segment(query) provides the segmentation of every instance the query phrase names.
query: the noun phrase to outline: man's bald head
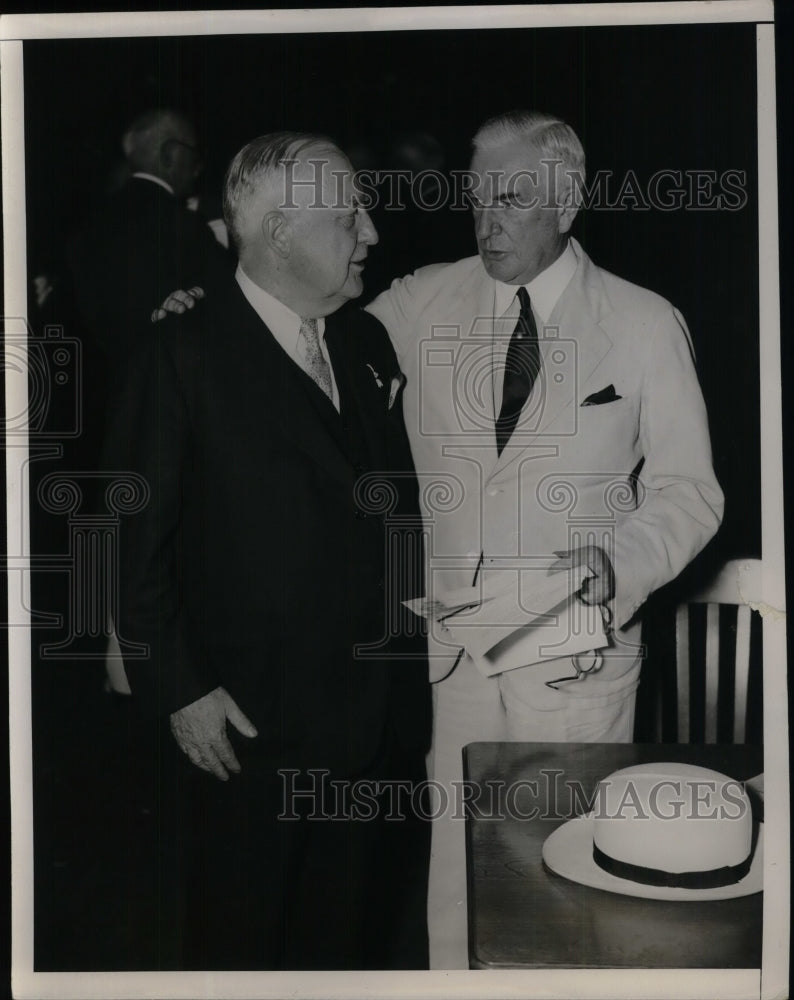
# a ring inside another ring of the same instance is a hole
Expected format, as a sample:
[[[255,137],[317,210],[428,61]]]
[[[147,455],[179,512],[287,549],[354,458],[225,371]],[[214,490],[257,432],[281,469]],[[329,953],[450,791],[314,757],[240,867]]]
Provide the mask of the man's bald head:
[[[133,170],[148,173],[160,178],[170,185],[178,197],[186,195],[199,171],[200,164],[197,147],[197,136],[192,124],[184,115],[169,109],[152,109],[138,116],[124,133],[122,140],[122,146],[126,158]]]

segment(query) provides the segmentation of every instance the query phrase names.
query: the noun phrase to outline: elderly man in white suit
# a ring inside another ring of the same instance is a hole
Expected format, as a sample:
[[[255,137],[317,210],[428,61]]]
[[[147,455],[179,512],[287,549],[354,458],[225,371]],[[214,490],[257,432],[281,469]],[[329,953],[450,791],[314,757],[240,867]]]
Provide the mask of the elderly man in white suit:
[[[487,671],[440,626],[432,629],[430,654],[436,716],[429,774],[452,794],[452,782],[461,779],[461,747],[478,740],[631,742],[641,658],[638,610],[653,591],[678,575],[719,528],[724,498],[713,473],[706,413],[684,319],[670,303],[595,266],[569,231],[577,213],[584,176],[584,152],[573,130],[558,118],[535,112],[512,112],[487,121],[474,138],[472,199],[479,255],[446,265],[432,265],[396,282],[367,308],[386,325],[406,377],[405,420],[425,499],[431,597],[511,573],[518,606],[522,584],[552,570],[575,570],[581,602],[603,608],[609,644],[591,655],[557,657],[538,646],[539,628],[513,646],[503,671],[496,655]],[[464,825],[449,807],[434,823],[429,908],[432,968],[467,967]]]

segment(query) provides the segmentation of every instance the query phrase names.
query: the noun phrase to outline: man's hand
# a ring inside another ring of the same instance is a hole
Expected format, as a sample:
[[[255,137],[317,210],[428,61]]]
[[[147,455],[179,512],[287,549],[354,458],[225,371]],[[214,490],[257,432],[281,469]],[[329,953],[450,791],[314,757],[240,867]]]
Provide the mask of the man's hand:
[[[558,560],[548,569],[549,574],[566,570],[573,570],[579,567],[585,567],[594,575],[586,578],[579,592],[580,600],[589,605],[604,605],[615,596],[615,576],[611,561],[600,546],[590,545],[563,552],[554,552]]]
[[[238,774],[241,768],[226,733],[226,721],[230,721],[242,735],[252,738],[257,736],[257,731],[223,687],[218,687],[208,694],[174,713],[170,717],[171,730],[178,745],[194,765],[213,774],[222,781],[229,780],[228,770]]]
[[[169,295],[160,307],[153,310],[150,318],[152,323],[156,323],[166,317],[168,313],[184,313],[186,309],[192,309],[196,302],[204,297],[204,290],[198,286],[194,286],[186,291],[181,289],[176,290]]]

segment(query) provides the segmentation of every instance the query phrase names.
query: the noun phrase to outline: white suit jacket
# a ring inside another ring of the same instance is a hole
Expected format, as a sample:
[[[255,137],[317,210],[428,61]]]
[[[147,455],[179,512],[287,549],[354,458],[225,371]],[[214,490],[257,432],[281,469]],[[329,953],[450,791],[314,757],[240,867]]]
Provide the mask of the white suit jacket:
[[[713,473],[706,412],[694,366],[688,330],[680,313],[661,297],[596,267],[574,240],[578,268],[540,332],[543,370],[511,439],[499,457],[495,444],[492,354],[493,336],[509,337],[516,321],[493,320],[495,286],[478,257],[426,267],[394,283],[367,308],[387,327],[407,379],[404,395],[405,420],[419,477],[428,536],[428,588],[471,586],[481,553],[486,566],[511,567],[528,570],[555,552],[591,541],[602,545],[613,559],[617,590],[613,605],[615,639],[605,658],[604,678],[639,668],[637,611],[651,592],[677,576],[717,530],[723,513],[723,495]],[[431,677],[444,676],[456,651],[431,640]]]

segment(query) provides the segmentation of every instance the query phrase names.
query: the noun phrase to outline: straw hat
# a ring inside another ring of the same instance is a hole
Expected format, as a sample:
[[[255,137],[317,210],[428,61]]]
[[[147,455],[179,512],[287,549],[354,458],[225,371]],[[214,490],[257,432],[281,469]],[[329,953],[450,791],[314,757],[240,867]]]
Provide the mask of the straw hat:
[[[545,865],[554,873],[588,886],[626,895],[664,900],[703,900],[726,899],[752,894],[763,890],[763,823],[754,826],[749,798],[741,783],[715,771],[683,763],[642,764],[614,772],[599,783],[591,811],[557,828],[545,841],[542,854]]]

